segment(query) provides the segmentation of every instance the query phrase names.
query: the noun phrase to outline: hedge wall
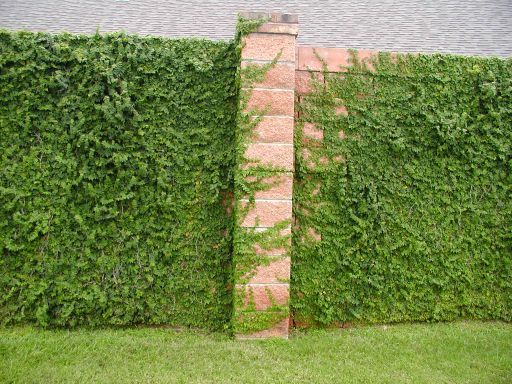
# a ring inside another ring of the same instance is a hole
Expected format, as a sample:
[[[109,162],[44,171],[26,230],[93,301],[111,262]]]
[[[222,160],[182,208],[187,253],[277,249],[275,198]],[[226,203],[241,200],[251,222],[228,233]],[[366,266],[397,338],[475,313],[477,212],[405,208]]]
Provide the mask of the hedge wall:
[[[434,321],[467,318],[512,320],[512,60],[434,55],[410,55],[406,56],[381,54],[369,68],[354,56],[355,65],[342,74],[324,73],[325,82],[315,82],[314,91],[297,105],[300,115],[296,139],[296,157],[295,212],[299,226],[295,228],[292,279],[293,310],[298,323],[324,325],[340,322],[365,322]],[[301,129],[308,123],[323,131],[323,141],[305,136]]]
[[[0,320],[5,323],[33,322],[53,326],[132,324],[169,324],[221,328],[230,321],[232,300],[227,288],[231,278],[232,220],[221,203],[233,189],[234,136],[237,104],[236,69],[238,61],[235,43],[128,36],[122,34],[82,36],[0,32]]]

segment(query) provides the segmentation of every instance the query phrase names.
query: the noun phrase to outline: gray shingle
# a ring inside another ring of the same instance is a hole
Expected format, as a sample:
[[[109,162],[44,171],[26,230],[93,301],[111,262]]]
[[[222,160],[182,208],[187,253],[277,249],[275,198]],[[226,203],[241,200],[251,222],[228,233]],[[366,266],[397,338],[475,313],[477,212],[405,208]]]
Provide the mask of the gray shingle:
[[[460,54],[512,56],[512,0],[475,0],[399,1],[395,0],[373,1],[354,1],[332,0],[312,2],[308,1],[242,1],[228,0],[220,1],[102,0],[0,0],[0,28],[55,32],[94,33],[97,28],[104,32],[123,30],[130,33],[161,35],[171,37],[194,36],[218,39],[229,39],[233,37],[237,11],[253,11],[294,13],[299,14],[300,32],[298,40],[299,44],[316,46],[365,48],[377,50],[393,50],[411,52],[444,52]]]

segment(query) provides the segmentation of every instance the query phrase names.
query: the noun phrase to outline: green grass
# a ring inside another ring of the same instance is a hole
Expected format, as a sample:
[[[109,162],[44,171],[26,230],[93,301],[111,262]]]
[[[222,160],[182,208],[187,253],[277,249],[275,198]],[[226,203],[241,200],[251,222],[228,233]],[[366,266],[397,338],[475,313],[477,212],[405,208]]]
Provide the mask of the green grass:
[[[330,331],[313,331],[297,334],[288,340],[231,340],[225,336],[157,329],[46,331],[29,328],[0,328],[0,383],[416,383],[512,383],[512,325],[500,323],[460,322],[445,324],[422,324],[369,327]]]

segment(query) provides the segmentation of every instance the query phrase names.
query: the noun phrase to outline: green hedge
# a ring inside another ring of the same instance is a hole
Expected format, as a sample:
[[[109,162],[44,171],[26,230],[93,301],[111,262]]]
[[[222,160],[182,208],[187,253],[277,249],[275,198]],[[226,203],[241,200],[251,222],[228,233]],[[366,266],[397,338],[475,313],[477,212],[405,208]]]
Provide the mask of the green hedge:
[[[391,56],[381,53],[372,70],[359,61],[343,75],[325,73],[325,84],[317,82],[314,91],[298,105],[300,117],[297,139],[297,173],[294,208],[299,226],[295,229],[292,280],[293,309],[296,319],[307,324],[325,325],[340,322],[371,322],[434,321],[468,318],[512,320],[512,60],[434,55]],[[304,137],[300,128],[310,122],[323,131],[324,139],[320,142]],[[335,110],[342,105],[347,106],[348,116]]]
[[[118,34],[82,36],[0,32],[0,318],[3,323],[29,322],[53,326],[132,324],[168,324],[221,328],[230,321],[232,301],[228,288],[231,277],[232,220],[221,203],[233,190],[234,139],[237,103],[236,70],[238,60],[235,43],[189,39],[175,40]]]

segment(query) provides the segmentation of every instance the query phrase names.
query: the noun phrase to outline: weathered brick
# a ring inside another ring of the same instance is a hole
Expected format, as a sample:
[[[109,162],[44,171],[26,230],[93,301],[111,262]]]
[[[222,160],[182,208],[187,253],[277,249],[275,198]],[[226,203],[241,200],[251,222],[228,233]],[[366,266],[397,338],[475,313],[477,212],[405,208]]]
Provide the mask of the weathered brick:
[[[290,277],[290,273],[291,263],[289,257],[283,257],[272,261],[267,265],[261,265],[256,268],[254,276],[251,279],[249,283],[280,283],[288,281]]]
[[[245,155],[248,159],[256,161],[251,164],[260,165],[268,165],[281,168],[286,171],[293,171],[294,156],[293,145],[289,144],[254,143],[248,145]]]
[[[292,216],[292,201],[280,200],[275,201],[269,200],[256,200],[254,208],[251,209],[243,220],[242,226],[247,227],[272,227],[276,224],[285,220],[291,220]]]
[[[294,121],[292,117],[289,118],[270,116],[263,116],[254,129],[253,134],[253,142],[270,143],[284,143],[293,144]]]
[[[280,61],[295,61],[295,36],[290,34],[253,33],[243,38],[244,47],[242,51],[242,59],[263,60],[274,60],[281,51],[282,52],[279,58]]]
[[[273,90],[261,89],[254,89],[251,93],[249,101],[247,106],[249,110],[256,109],[257,111],[264,112],[265,115],[269,115],[294,116],[294,92],[292,91]]]
[[[266,71],[264,81],[259,83],[253,84],[254,87],[260,87],[273,88],[293,90],[295,83],[295,69],[294,65],[287,63],[277,63],[276,65]],[[243,61],[241,65],[243,69],[249,66],[254,66],[261,67],[263,64],[249,62]]]

